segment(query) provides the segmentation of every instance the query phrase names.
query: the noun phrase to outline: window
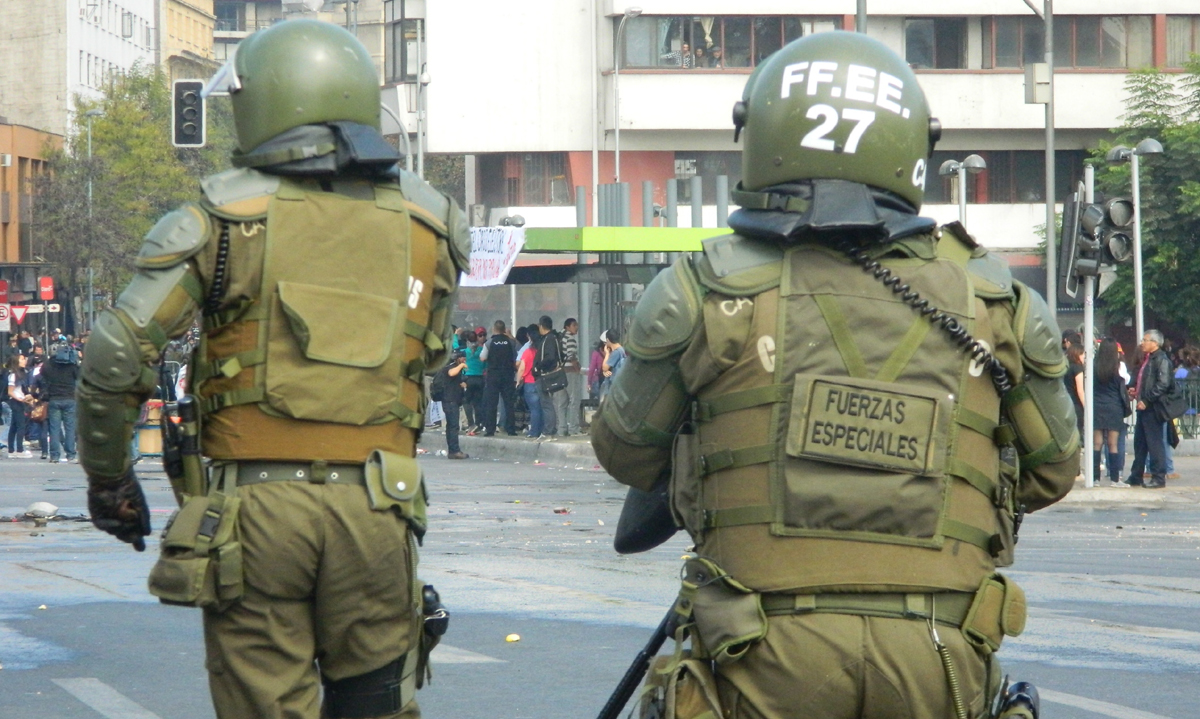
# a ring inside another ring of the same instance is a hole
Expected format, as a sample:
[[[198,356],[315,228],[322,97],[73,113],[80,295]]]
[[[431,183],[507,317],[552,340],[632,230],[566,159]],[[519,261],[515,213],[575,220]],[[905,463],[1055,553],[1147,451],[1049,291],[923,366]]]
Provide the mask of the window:
[[[573,200],[566,153],[556,152],[538,153],[502,153],[483,155],[479,157],[483,203],[490,207],[539,206],[563,206],[572,204]]]
[[[1166,55],[1166,66],[1170,68],[1182,68],[1191,54],[1200,53],[1200,16],[1169,16],[1167,20]]]
[[[993,18],[982,18],[982,67],[986,69],[997,68],[1021,68],[1029,64],[1042,62],[1044,58],[1044,22],[1036,17],[1006,16]]]
[[[690,178],[699,175],[702,179],[702,205],[713,205],[717,203],[716,190],[716,176],[727,175],[730,191],[742,180],[741,152],[735,151],[692,151],[692,152],[675,152],[675,162],[678,196],[678,201],[682,204],[691,202],[691,191]]]
[[[967,202],[974,204],[1036,204],[1045,202],[1045,152],[1040,150],[1020,151],[977,151],[987,162],[987,169],[975,175],[967,174]],[[958,202],[957,177],[943,177],[935,173],[946,160],[961,160],[972,152],[964,151],[935,151],[929,162],[930,171],[926,187],[925,204],[952,204]],[[1082,179],[1085,150],[1058,150],[1055,155],[1055,173],[1056,201],[1060,201],[1075,188],[1076,183]]]
[[[841,18],[786,16],[736,17],[708,16],[652,16],[642,15],[625,21],[620,58],[621,68],[650,69],[716,69],[753,67],[792,40],[817,32],[840,29]],[[622,18],[614,18],[614,35]]]
[[[385,82],[416,82],[418,71],[417,40],[419,24],[424,21],[417,19],[405,19],[403,0],[385,0]]]
[[[962,18],[917,18],[905,20],[905,49],[907,62],[915,69],[965,69],[965,52],[966,20]]]
[[[1055,67],[1100,68],[1138,68],[1153,65],[1153,45],[1152,18],[1148,16],[1061,16],[1054,19],[1054,51]]]
[[[221,32],[245,31],[245,4],[240,2],[219,2],[214,3],[214,13],[216,17],[215,30]]]

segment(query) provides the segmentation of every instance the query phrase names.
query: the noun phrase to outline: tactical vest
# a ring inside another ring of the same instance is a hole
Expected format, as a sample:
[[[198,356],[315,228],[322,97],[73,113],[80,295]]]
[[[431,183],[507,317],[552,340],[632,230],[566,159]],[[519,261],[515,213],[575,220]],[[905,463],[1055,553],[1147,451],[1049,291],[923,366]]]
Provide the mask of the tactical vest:
[[[347,194],[323,191],[314,181],[282,179],[274,192],[261,198],[207,207],[220,231],[229,233],[225,300],[219,311],[205,313],[203,336],[192,362],[192,390],[202,401],[204,454],[215,459],[304,460],[361,463],[376,448],[413,457],[417,433],[423,424],[425,351],[442,349],[441,340],[429,329],[434,275],[438,260],[438,235],[446,236],[445,223],[406,199],[397,183],[350,182]],[[221,272],[221,257],[214,257],[215,274]]]
[[[734,276],[718,276],[706,259],[697,263],[697,277],[710,291],[703,304],[703,333],[679,362],[693,362],[692,352],[704,352],[729,366],[696,393],[690,430],[677,438],[673,498],[677,513],[697,541],[696,549],[746,586],[757,591],[975,591],[995,567],[1011,561],[1014,469],[1001,462],[1000,444],[1010,440],[998,423],[1001,401],[986,372],[937,327],[842,254],[816,244],[788,247],[780,260]],[[985,301],[1011,295],[1011,286],[998,287],[965,271],[972,247],[946,231],[939,240],[937,258],[894,258],[881,261],[933,305],[954,317],[973,336],[994,349],[998,339]]]

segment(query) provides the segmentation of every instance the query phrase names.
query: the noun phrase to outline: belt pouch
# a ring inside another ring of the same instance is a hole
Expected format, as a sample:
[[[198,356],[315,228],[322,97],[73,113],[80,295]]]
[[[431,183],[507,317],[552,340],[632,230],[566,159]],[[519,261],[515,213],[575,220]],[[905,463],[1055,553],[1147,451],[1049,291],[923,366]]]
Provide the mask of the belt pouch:
[[[677,656],[656,656],[649,670],[639,703],[638,719],[721,719],[724,715],[721,710],[717,686],[709,662],[689,657],[687,651]]]
[[[184,505],[174,513],[163,532],[159,558],[151,571],[148,581],[149,591],[164,603],[224,610],[242,596],[244,589],[241,546],[238,540],[238,515],[241,499],[219,490],[215,482],[214,489],[207,495],[186,497]]]
[[[394,510],[407,521],[418,540],[423,539],[427,526],[426,510],[427,496],[421,469],[416,459],[383,450],[373,450],[369,456],[365,466],[366,485],[372,509],[379,511]]]
[[[681,593],[681,605],[691,595],[692,613],[704,655],[722,665],[735,662],[755,643],[766,636],[768,626],[760,595],[739,583],[708,559],[694,558],[686,561]]]
[[[670,502],[676,525],[685,527],[693,537],[698,539],[703,529],[703,509],[701,501],[701,485],[702,479],[696,471],[696,459],[698,455],[698,436],[685,426],[683,430],[675,436],[672,452],[673,458],[670,486]]]
[[[989,652],[998,650],[1004,636],[1017,636],[1024,630],[1026,619],[1026,599],[1023,590],[1013,581],[998,573],[984,579],[962,625],[963,634],[972,645]]]

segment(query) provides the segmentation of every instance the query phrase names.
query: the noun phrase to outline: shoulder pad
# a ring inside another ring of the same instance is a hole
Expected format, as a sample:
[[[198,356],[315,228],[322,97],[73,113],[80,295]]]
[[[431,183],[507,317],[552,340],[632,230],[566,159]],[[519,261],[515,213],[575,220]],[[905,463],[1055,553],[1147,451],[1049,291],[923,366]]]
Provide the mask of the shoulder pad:
[[[781,262],[784,256],[784,250],[776,244],[733,234],[703,240],[703,254],[696,267],[697,280],[704,286],[715,291],[734,296],[745,296],[760,293],[779,285],[781,277]]]
[[[148,233],[135,262],[136,267],[147,269],[161,269],[177,265],[196,254],[204,247],[211,233],[211,226],[207,213],[196,204],[190,203],[161,217]]]
[[[689,260],[684,258],[658,274],[645,290],[634,311],[625,346],[630,355],[645,360],[661,359],[683,351],[701,320],[703,291],[697,281]]]
[[[449,232],[449,247],[453,261],[460,272],[470,272],[470,257],[472,245],[469,223],[465,214],[458,206],[456,201],[450,198],[450,213],[447,224]]]
[[[448,231],[448,220],[450,212],[451,200],[415,174],[400,169],[399,174],[400,187],[405,199],[416,205],[438,223],[433,228],[444,237]]]
[[[1036,292],[1015,279],[1013,283],[1016,297],[1013,327],[1018,344],[1021,349],[1024,365],[1036,374],[1049,378],[1062,377],[1067,371],[1067,361],[1062,348],[1058,327],[1045,300]]]
[[[1006,261],[995,255],[985,251],[982,255],[972,257],[968,262],[966,267],[974,286],[975,294],[980,297],[991,300],[1010,299],[1014,297],[1013,280],[1010,269]]]
[[[280,177],[241,167],[212,175],[201,181],[201,186],[207,200],[214,208],[247,200],[255,199],[275,194],[280,184]]]

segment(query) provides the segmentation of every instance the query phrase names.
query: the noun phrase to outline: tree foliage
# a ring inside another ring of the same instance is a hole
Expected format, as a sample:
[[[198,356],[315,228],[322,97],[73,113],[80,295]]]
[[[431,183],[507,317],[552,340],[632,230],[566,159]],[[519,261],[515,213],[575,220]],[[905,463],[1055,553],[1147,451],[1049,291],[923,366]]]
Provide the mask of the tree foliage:
[[[1131,72],[1126,81],[1126,112],[1123,125],[1114,131],[1112,142],[1102,142],[1092,158],[1097,167],[1097,188],[1110,197],[1131,195],[1131,168],[1129,164],[1108,165],[1103,161],[1108,151],[1119,144],[1132,149],[1144,138],[1155,138],[1163,144],[1164,154],[1139,157],[1140,203],[1142,220],[1143,290],[1146,315],[1185,330],[1193,337],[1200,336],[1200,56],[1193,56],[1182,75],[1172,77],[1151,69]],[[1111,320],[1134,315],[1134,293],[1132,265],[1121,266],[1117,281],[1104,297]]]
[[[235,144],[231,111],[226,98],[209,98],[207,109],[208,146],[197,149],[174,148],[171,144],[171,100],[168,79],[159,67],[139,64],[124,74],[113,76],[97,101],[77,98],[66,150],[50,153],[49,172],[42,176],[38,186],[34,253],[61,268],[60,275],[68,286],[78,286],[87,267],[94,269],[99,288],[114,288],[126,282],[132,270],[132,261],[145,234],[163,214],[197,196],[199,179],[224,167]],[[88,146],[88,119],[84,113],[97,109],[104,114],[91,119],[91,157]],[[91,203],[86,195],[89,178],[93,187]]]

